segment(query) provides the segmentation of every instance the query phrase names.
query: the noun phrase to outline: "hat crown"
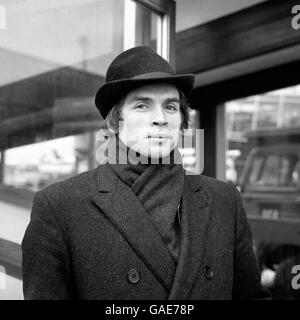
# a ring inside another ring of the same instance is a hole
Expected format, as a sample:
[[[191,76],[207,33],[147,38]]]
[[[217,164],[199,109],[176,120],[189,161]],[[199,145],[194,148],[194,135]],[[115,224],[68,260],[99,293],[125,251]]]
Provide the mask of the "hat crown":
[[[110,65],[107,71],[106,76],[106,82],[108,82],[120,80],[133,78],[144,74],[156,72],[167,73],[171,75],[175,75],[175,72],[168,62],[159,55],[153,50],[149,47],[143,46],[139,46],[128,50],[122,53],[113,60]]]
[[[181,91],[188,97],[193,87],[195,75],[191,74],[186,74],[176,75],[175,71],[168,62],[149,47],[143,46],[139,46],[127,50],[117,56],[111,63],[107,71],[105,82],[98,90],[95,99],[95,104],[104,119],[115,104],[129,92],[141,86],[160,83],[168,83],[174,85],[177,89]]]

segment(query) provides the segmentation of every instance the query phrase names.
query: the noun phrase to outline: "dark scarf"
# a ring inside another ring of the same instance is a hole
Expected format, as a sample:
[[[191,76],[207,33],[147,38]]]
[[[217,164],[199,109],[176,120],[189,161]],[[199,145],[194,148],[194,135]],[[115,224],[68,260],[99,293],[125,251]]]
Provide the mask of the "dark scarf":
[[[179,207],[183,191],[184,175],[182,164],[174,164],[182,161],[179,153],[178,149],[173,150],[170,155],[170,164],[130,164],[130,153],[133,153],[119,140],[118,154],[129,157],[129,164],[110,164],[111,168],[125,184],[129,186],[137,197],[144,208],[151,218],[163,241],[168,248],[173,258],[177,263],[179,254],[179,241],[180,237],[178,215]],[[151,163],[149,159],[144,162]]]

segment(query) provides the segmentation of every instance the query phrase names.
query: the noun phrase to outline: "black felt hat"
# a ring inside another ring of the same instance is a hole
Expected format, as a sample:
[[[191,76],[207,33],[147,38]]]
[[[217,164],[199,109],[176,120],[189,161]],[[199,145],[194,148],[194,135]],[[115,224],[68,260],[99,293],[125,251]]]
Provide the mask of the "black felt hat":
[[[194,80],[194,74],[189,74],[177,75],[169,63],[148,46],[140,46],[129,49],[123,52],[112,61],[107,71],[106,78],[106,82],[101,86],[96,95],[95,99],[95,103],[103,118],[105,118],[114,105],[116,103],[125,95],[132,90],[144,85],[156,83],[169,83],[173,84],[187,96],[188,96],[193,88]]]

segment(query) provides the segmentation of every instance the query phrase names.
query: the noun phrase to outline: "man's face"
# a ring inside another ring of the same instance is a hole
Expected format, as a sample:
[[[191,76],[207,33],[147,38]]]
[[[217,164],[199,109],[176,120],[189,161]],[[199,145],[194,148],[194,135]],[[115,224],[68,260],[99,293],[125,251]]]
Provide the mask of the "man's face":
[[[177,144],[179,138],[181,119],[179,93],[176,87],[170,84],[151,84],[139,88],[132,91],[125,97],[123,106],[121,112],[122,120],[119,125],[119,137],[124,144],[134,151],[139,152],[142,156],[154,158],[158,158],[167,157]]]

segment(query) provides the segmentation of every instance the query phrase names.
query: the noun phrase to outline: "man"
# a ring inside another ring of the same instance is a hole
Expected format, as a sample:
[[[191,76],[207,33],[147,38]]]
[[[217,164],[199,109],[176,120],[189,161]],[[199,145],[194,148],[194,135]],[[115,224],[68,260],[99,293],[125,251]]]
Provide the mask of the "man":
[[[184,172],[176,145],[181,131],[187,127],[188,117],[186,99],[193,87],[194,75],[177,75],[168,63],[148,47],[136,47],[122,53],[111,63],[106,76],[106,82],[99,90],[96,96],[96,105],[106,122],[107,129],[110,133],[106,163],[95,169],[50,186],[37,193],[33,206],[31,220],[22,243],[24,292],[25,299],[248,299],[265,297],[265,293],[260,284],[260,275],[252,248],[250,230],[242,206],[239,194],[233,185],[200,175],[188,175]]]

